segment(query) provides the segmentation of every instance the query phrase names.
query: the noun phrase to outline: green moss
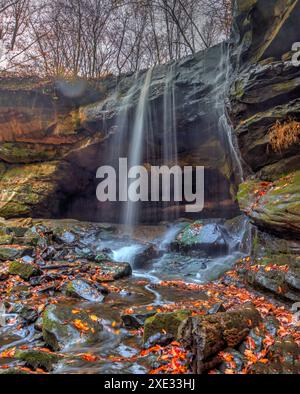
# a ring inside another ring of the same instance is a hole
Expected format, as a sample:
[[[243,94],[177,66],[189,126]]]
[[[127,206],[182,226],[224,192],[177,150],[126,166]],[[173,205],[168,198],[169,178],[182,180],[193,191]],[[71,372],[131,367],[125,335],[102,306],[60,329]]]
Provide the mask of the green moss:
[[[196,244],[199,243],[199,236],[201,236],[201,230],[203,225],[202,221],[199,220],[190,225],[186,226],[184,230],[177,237],[177,239],[182,245],[187,246],[191,246]]]
[[[63,146],[51,145],[47,145],[31,143],[9,142],[11,143],[4,143],[0,144],[0,158],[4,160],[9,163],[31,163],[35,162],[56,160],[66,152],[67,152],[67,148]]]
[[[32,255],[33,253],[33,249],[34,248],[30,247],[15,245],[1,245],[0,248],[0,260],[5,261],[12,261],[16,259],[20,258],[26,255]]]
[[[240,186],[238,195],[238,199],[241,209],[245,211],[252,219],[256,223],[263,227],[287,234],[297,234],[298,238],[300,235],[300,171],[296,171],[269,184],[267,188],[262,185],[260,181],[247,181]]]
[[[145,322],[143,339],[145,343],[151,337],[156,334],[166,332],[174,336],[174,338],[177,338],[177,332],[179,327],[182,322],[190,316],[191,312],[190,311],[180,310],[182,311],[167,313],[159,313],[149,318]]]
[[[281,266],[286,266],[284,265],[292,266],[296,265],[297,260],[295,256],[296,255],[282,254],[271,254],[263,257],[258,260],[257,259],[257,264],[265,266],[268,265],[273,264]]]
[[[25,280],[29,280],[31,277],[39,275],[41,273],[40,269],[36,266],[32,264],[23,262],[15,261],[14,261],[10,263],[9,268],[9,273],[12,275],[17,275],[21,277],[21,278]]]
[[[14,358],[21,361],[25,362],[26,365],[35,369],[40,368],[45,369],[43,370],[49,371],[53,370],[54,365],[59,361],[61,357],[60,357],[55,354],[37,350],[18,350],[15,354]]]

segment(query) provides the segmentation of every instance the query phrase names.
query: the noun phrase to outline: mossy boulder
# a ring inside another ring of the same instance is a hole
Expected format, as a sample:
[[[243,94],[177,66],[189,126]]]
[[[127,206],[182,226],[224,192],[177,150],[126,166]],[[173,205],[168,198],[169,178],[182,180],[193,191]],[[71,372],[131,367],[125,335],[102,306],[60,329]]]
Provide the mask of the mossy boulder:
[[[177,236],[175,240],[171,245],[172,250],[187,252],[197,250],[210,255],[217,255],[223,253],[225,253],[228,249],[225,230],[221,228],[218,224],[214,223],[210,224],[203,224],[200,220],[186,226]]]
[[[257,271],[248,271],[246,274],[246,279],[248,284],[267,293],[275,295],[279,298],[290,301],[295,302],[300,302],[300,292],[290,287],[286,279],[286,273],[282,271],[278,270],[266,270],[265,268],[261,268]]]
[[[273,182],[262,182],[253,180],[247,181],[240,185],[238,196],[238,200],[241,208],[251,219],[256,224],[266,229],[272,230],[277,233],[292,234],[298,239],[300,239],[300,171],[296,171]]]
[[[98,279],[99,282],[103,281],[116,280],[132,275],[132,268],[130,264],[128,263],[117,262],[107,261],[103,261],[98,263],[94,263],[94,266],[100,268]]]
[[[28,246],[14,245],[1,245],[0,248],[0,261],[13,261],[13,260],[21,258],[26,255],[31,256],[33,255],[34,250],[33,248]]]
[[[42,272],[39,267],[33,264],[20,261],[14,261],[10,263],[9,268],[9,273],[12,275],[17,275],[21,277],[23,279],[27,281],[31,279],[30,278],[41,275],[43,273]]]
[[[49,372],[53,370],[56,363],[58,363],[61,357],[53,353],[44,351],[36,350],[17,350],[14,356],[14,358],[25,363],[26,366],[36,369],[41,368]]]
[[[157,314],[155,307],[152,311],[150,308],[150,310],[145,307],[138,307],[140,308],[135,308],[133,313],[128,313],[126,312],[121,315],[122,320],[125,327],[133,329],[138,329],[144,326],[146,320],[151,317]]]
[[[148,318],[145,322],[143,339],[145,344],[153,335],[165,333],[170,334],[175,338],[177,338],[178,329],[181,323],[190,316],[191,312],[189,311],[182,310],[177,312],[163,313],[158,313],[153,316]]]
[[[83,343],[92,344],[99,340],[100,334],[103,330],[103,326],[99,322],[94,320],[86,311],[76,309],[76,312],[70,305],[50,305],[44,310],[42,317],[43,320],[42,325],[42,331],[44,340],[49,347],[56,351],[73,344],[78,343],[85,344]]]

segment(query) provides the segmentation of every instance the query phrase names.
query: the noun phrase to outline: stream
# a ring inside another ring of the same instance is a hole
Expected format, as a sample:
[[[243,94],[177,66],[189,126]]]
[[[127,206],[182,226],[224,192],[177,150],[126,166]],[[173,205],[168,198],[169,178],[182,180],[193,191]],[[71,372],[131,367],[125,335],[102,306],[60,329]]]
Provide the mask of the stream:
[[[64,353],[68,354],[68,359],[58,364],[54,372],[63,374],[78,373],[92,374],[125,373],[137,374],[149,372],[149,365],[145,359],[130,361],[117,361],[116,358],[130,358],[139,353],[142,345],[141,337],[131,330],[125,328],[122,323],[121,312],[134,307],[151,307],[159,309],[160,306],[170,304],[184,300],[198,300],[202,296],[196,291],[178,291],[174,288],[164,287],[154,287],[162,281],[171,280],[181,280],[187,283],[208,283],[218,278],[232,267],[234,263],[244,255],[240,250],[240,243],[238,239],[233,240],[232,249],[228,255],[215,257],[194,257],[170,251],[169,245],[186,224],[182,222],[171,225],[153,226],[137,226],[132,235],[126,234],[126,228],[120,227],[118,233],[107,235],[99,241],[92,235],[83,236],[80,243],[88,248],[92,247],[99,251],[107,251],[112,259],[117,262],[128,262],[132,265],[133,273],[131,277],[113,282],[113,286],[118,287],[121,291],[109,293],[102,303],[71,300],[67,302],[74,308],[80,308],[100,318],[104,328],[101,340],[94,345],[70,345],[63,349]],[[34,329],[33,325],[21,330],[17,330],[17,316],[12,314],[5,316],[7,324],[0,329],[0,352],[15,346],[29,345],[40,339]],[[145,249],[145,245],[152,245],[158,253],[158,257],[144,261],[138,258]],[[92,363],[76,358],[76,355],[87,353],[100,358],[100,362]],[[0,359],[0,366],[5,361]]]

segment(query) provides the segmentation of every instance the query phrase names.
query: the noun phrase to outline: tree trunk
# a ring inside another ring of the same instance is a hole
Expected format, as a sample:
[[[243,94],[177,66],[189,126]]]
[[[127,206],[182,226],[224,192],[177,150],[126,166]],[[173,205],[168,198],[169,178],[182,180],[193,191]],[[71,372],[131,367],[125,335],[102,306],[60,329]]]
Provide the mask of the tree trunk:
[[[228,347],[234,347],[241,343],[247,336],[251,328],[257,326],[261,319],[260,315],[252,304],[246,304],[236,309],[229,311],[206,316],[197,316],[191,317],[184,321],[179,328],[179,338],[185,347],[191,350],[192,354],[192,368],[194,374],[200,374],[207,370],[216,367],[221,361],[218,353]]]

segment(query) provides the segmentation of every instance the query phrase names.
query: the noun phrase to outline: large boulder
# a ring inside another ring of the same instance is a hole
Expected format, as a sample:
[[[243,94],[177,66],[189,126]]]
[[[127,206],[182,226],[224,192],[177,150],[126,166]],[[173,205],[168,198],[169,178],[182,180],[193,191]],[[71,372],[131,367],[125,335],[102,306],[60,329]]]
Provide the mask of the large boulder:
[[[188,252],[197,251],[204,254],[211,255],[225,254],[228,249],[227,238],[226,240],[227,235],[226,231],[219,225],[215,223],[208,224],[204,224],[200,221],[198,221],[193,223],[186,226],[177,236],[175,240],[171,245],[171,249],[177,251]]]
[[[143,339],[145,343],[152,337],[158,334],[170,334],[174,339],[177,338],[178,330],[180,324],[190,316],[191,312],[187,310],[181,310],[177,312],[162,313],[158,313],[153,316],[149,318],[145,321]]]
[[[58,363],[62,356],[59,356],[54,353],[39,350],[31,349],[28,350],[17,350],[14,356],[15,359],[24,362],[27,367],[31,367],[35,369],[41,368],[49,372],[53,370],[56,363]]]
[[[33,277],[38,276],[42,274],[42,272],[38,266],[37,265],[21,261],[14,261],[10,263],[9,268],[9,273],[12,275],[17,275],[21,277],[22,279],[27,281],[31,279]]]
[[[281,233],[285,236],[289,234],[299,239],[300,237],[300,170],[283,177],[273,182],[261,182],[257,180],[250,180],[243,183],[240,187],[238,197],[241,209],[248,215],[255,224],[273,231],[277,233]]]

